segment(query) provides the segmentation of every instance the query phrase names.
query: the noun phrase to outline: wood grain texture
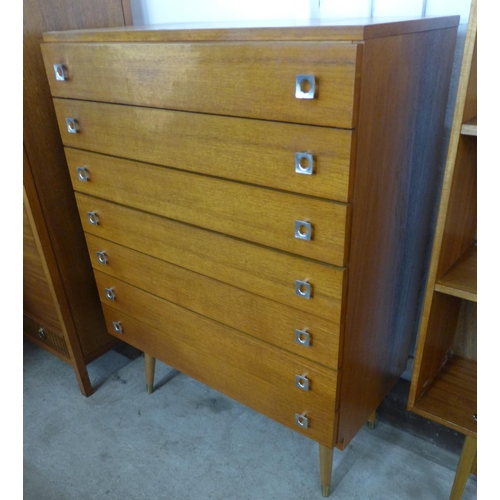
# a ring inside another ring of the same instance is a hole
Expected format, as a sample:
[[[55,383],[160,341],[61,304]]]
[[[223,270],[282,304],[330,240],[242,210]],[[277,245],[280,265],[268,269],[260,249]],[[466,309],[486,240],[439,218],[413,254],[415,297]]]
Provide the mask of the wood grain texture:
[[[158,42],[173,42],[186,41],[190,42],[215,41],[339,41],[350,42],[417,32],[458,26],[460,16],[447,16],[449,17],[419,18],[412,19],[392,17],[295,20],[295,21],[284,20],[236,22],[189,23],[140,26],[124,29],[77,30],[68,32],[50,32],[44,34],[44,42],[90,42],[94,41],[117,42],[137,42],[141,41]]]
[[[473,244],[448,272],[436,282],[435,290],[443,293],[447,293],[471,301],[477,302],[477,247]]]
[[[450,500],[461,500],[466,483],[471,472],[475,474],[477,455],[477,438],[466,435],[464,444],[457,469],[452,489],[450,496]]]
[[[365,423],[406,368],[408,354],[418,320],[422,285],[425,277],[438,179],[440,146],[457,29],[438,31],[367,41],[363,53],[363,81],[360,99],[360,110],[357,146],[356,176],[354,189],[347,307],[346,312],[346,332],[343,355],[338,447],[344,447]]]
[[[288,254],[212,232],[80,194],[76,193],[81,220],[86,232],[120,244],[179,266],[309,313],[333,320],[338,320],[341,310],[345,279],[345,269],[331,266]],[[295,280],[309,280],[312,288],[312,297],[308,300],[295,295]],[[97,211],[100,221],[96,227],[88,223],[87,216],[88,211]]]
[[[104,286],[102,272],[107,275],[106,287],[112,286],[112,280],[116,278],[186,308],[248,334],[333,369],[339,369],[340,316],[334,321],[322,318],[246,291],[242,289],[174,265],[90,234],[86,234],[87,244],[100,290]],[[295,329],[308,331],[311,339],[309,348],[295,342]],[[108,259],[105,266],[97,260],[97,252],[105,251]]]
[[[71,361],[63,334],[61,330],[38,319],[33,317],[27,313],[23,315],[23,329],[24,335],[28,337],[33,342],[47,350],[70,365]],[[40,336],[40,329],[43,329],[43,337]]]
[[[30,246],[36,249],[36,245],[34,237],[33,231],[30,224],[24,203],[23,204],[23,244],[29,245]]]
[[[477,412],[477,364],[473,361],[457,357],[452,357],[447,362],[412,409],[412,411],[429,419],[440,423],[461,433],[471,436],[477,436],[477,424],[473,417]]]
[[[320,200],[282,192],[146,164],[72,150],[66,150],[70,173],[75,191],[101,198],[179,221],[331,264],[343,266],[349,257],[344,254],[349,205]],[[295,237],[295,221],[308,221],[312,226],[312,238],[309,242]],[[89,174],[89,181],[79,181],[77,168],[84,165]]]
[[[466,300],[462,301],[456,330],[451,348],[452,352],[457,356],[477,362],[477,303]]]
[[[433,246],[421,319],[412,380],[408,402],[409,410],[415,406],[448,358],[456,328],[461,302],[458,298],[444,296],[435,292],[435,282],[447,272],[473,243],[476,231],[477,165],[477,138],[461,136],[467,97],[477,31],[477,2],[473,0],[471,6],[453,119]]]
[[[354,170],[350,167],[355,141],[355,132],[343,130],[219,116],[63,99],[54,99],[62,140],[66,146],[185,170],[344,202],[349,201],[349,185]],[[295,155],[298,151],[313,153],[315,166],[313,175],[295,174]],[[66,117],[76,118],[81,129],[79,134],[68,134],[65,122]]]
[[[356,127],[358,59],[362,48],[356,44],[328,43],[227,43],[173,44],[141,43],[43,44],[42,48],[47,76],[53,97],[59,97],[180,110],[345,128]],[[318,82],[315,99],[296,99],[295,94],[296,75],[313,74]],[[68,80],[56,82],[53,64],[64,64],[68,73]]]
[[[78,350],[83,350],[82,356],[91,356],[105,344],[115,340],[107,334],[94,283],[90,263],[86,267],[79,257],[87,258],[82,231],[78,229],[78,215],[65,163],[65,159],[44,67],[40,47],[43,32],[49,30],[96,28],[110,26],[123,26],[124,22],[121,0],[88,0],[76,2],[65,0],[23,0],[23,138],[33,189],[28,189],[28,202],[39,204],[40,209],[38,213],[47,233],[47,239],[43,239],[43,245],[49,245],[49,251],[53,252],[58,273],[62,282],[60,293],[65,295],[73,324],[69,329],[75,329],[82,342],[81,347],[75,337],[71,336],[75,351],[71,356]],[[85,364],[79,360],[73,363],[82,394],[91,394],[90,382],[83,369]],[[93,301],[86,298],[93,293]],[[67,306],[59,305],[63,309]]]
[[[320,443],[331,446],[334,438],[335,411],[336,372],[311,365],[301,359],[276,348],[268,347],[226,327],[221,332],[215,323],[206,324],[207,320],[200,316],[190,317],[185,312],[172,314],[164,306],[149,311],[148,318],[151,322],[159,321],[160,330],[135,319],[123,312],[103,304],[104,311],[109,332],[113,334],[112,321],[122,321],[123,334],[119,337],[144,352],[154,352],[157,359],[261,413]],[[295,386],[295,373],[306,367],[316,387],[316,392],[301,390]],[[295,413],[306,413],[311,422],[307,430],[295,425]],[[165,330],[162,315],[168,315],[169,328]]]

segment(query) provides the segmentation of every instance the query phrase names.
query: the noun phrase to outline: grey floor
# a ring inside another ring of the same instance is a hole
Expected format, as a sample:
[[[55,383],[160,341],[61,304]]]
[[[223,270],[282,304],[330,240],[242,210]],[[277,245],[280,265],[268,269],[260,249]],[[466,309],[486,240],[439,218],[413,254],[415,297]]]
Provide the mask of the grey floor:
[[[155,392],[149,396],[145,390],[143,360],[111,351],[88,366],[91,379],[97,390],[89,399],[80,394],[72,368],[26,340],[24,346],[24,459],[23,498],[29,500],[125,500],[129,499],[210,500],[294,500],[321,499],[319,480],[317,444],[176,371],[157,362]],[[421,432],[409,421],[407,429],[403,418],[381,409],[392,406],[390,402],[381,406],[379,421],[374,429],[363,428],[344,451],[335,451],[330,499],[447,500],[458,461],[458,448],[454,442],[439,439],[440,431]],[[476,476],[470,476],[462,500],[477,499]]]

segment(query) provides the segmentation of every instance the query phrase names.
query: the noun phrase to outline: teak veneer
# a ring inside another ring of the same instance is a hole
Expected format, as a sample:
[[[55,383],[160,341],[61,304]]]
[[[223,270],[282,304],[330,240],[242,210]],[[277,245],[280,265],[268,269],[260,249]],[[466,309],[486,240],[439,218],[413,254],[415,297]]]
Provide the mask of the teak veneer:
[[[475,461],[477,448],[477,326],[467,317],[473,317],[471,305],[475,308],[477,300],[477,250],[476,243],[477,221],[477,1],[473,0],[471,6],[446,165],[443,182],[437,223],[415,358],[414,369],[408,403],[408,408],[414,412],[464,434],[465,442],[449,500],[459,500]]]
[[[279,27],[210,27],[74,31],[46,33],[42,50],[68,167],[109,333],[145,352],[146,390],[153,389],[155,358],[162,361],[319,443],[321,493],[329,495],[334,447],[344,449],[367,421],[374,423],[374,411],[404,371],[417,321],[439,170],[439,156],[458,21],[455,17]]]

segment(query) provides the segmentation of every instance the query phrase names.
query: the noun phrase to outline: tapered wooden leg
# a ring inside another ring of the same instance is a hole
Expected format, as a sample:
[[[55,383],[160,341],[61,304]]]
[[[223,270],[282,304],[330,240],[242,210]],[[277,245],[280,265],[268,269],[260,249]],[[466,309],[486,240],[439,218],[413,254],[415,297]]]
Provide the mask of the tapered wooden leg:
[[[376,411],[374,411],[370,416],[368,419],[367,423],[369,428],[372,429],[374,429],[376,424]]]
[[[153,392],[154,377],[155,365],[155,361],[156,361],[154,357],[144,352],[145,365],[146,379],[146,388],[149,395]]]
[[[466,437],[457,469],[452,489],[450,496],[450,500],[460,500],[467,481],[475,461],[477,453],[477,438],[466,435]]]
[[[333,454],[334,450],[333,448],[329,448],[323,445],[319,444],[320,471],[320,477],[321,481],[322,493],[323,497],[328,497],[330,493],[330,488],[332,472],[333,460]]]

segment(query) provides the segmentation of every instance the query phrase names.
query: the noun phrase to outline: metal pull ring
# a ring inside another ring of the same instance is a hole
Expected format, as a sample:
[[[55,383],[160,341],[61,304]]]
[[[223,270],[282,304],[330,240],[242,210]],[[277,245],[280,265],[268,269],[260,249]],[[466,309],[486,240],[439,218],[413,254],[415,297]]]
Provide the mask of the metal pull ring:
[[[314,75],[306,75],[296,75],[296,82],[295,97],[298,99],[315,99],[315,79]]]
[[[309,390],[309,381],[306,375],[296,375],[295,378],[295,386],[302,390],[307,391]]]
[[[105,294],[106,298],[112,301],[114,301],[116,296],[116,294],[113,288],[105,288]]]
[[[98,262],[104,265],[107,265],[108,259],[107,255],[105,251],[97,251],[97,256]]]
[[[66,79],[66,72],[63,64],[54,64],[53,67],[55,75],[55,79],[58,81],[65,81]]]
[[[314,171],[314,158],[311,153],[303,152],[295,152],[295,172],[299,174],[312,175]]]
[[[306,412],[305,412],[301,414],[295,413],[295,423],[299,426],[306,429],[308,428],[308,419],[306,416]]]
[[[302,346],[309,347],[310,345],[311,338],[309,333],[308,332],[304,330],[296,329],[295,332],[295,342]]]
[[[67,131],[74,134],[78,133],[78,125],[76,119],[72,118],[66,118]]]
[[[123,327],[120,321],[114,321],[112,322],[114,331],[120,334],[123,334]]]
[[[295,289],[295,291],[296,295],[302,298],[306,299],[310,299],[311,295],[311,285],[305,280],[296,280]]]
[[[310,241],[312,238],[312,224],[307,221],[300,220],[296,220],[294,224],[294,232],[295,238],[307,241]]]
[[[86,167],[77,167],[77,172],[78,180],[84,182],[88,182],[89,180],[89,173]]]
[[[90,211],[92,212],[87,212],[87,215],[89,223],[95,226],[97,226],[99,223],[99,217],[96,211]]]

